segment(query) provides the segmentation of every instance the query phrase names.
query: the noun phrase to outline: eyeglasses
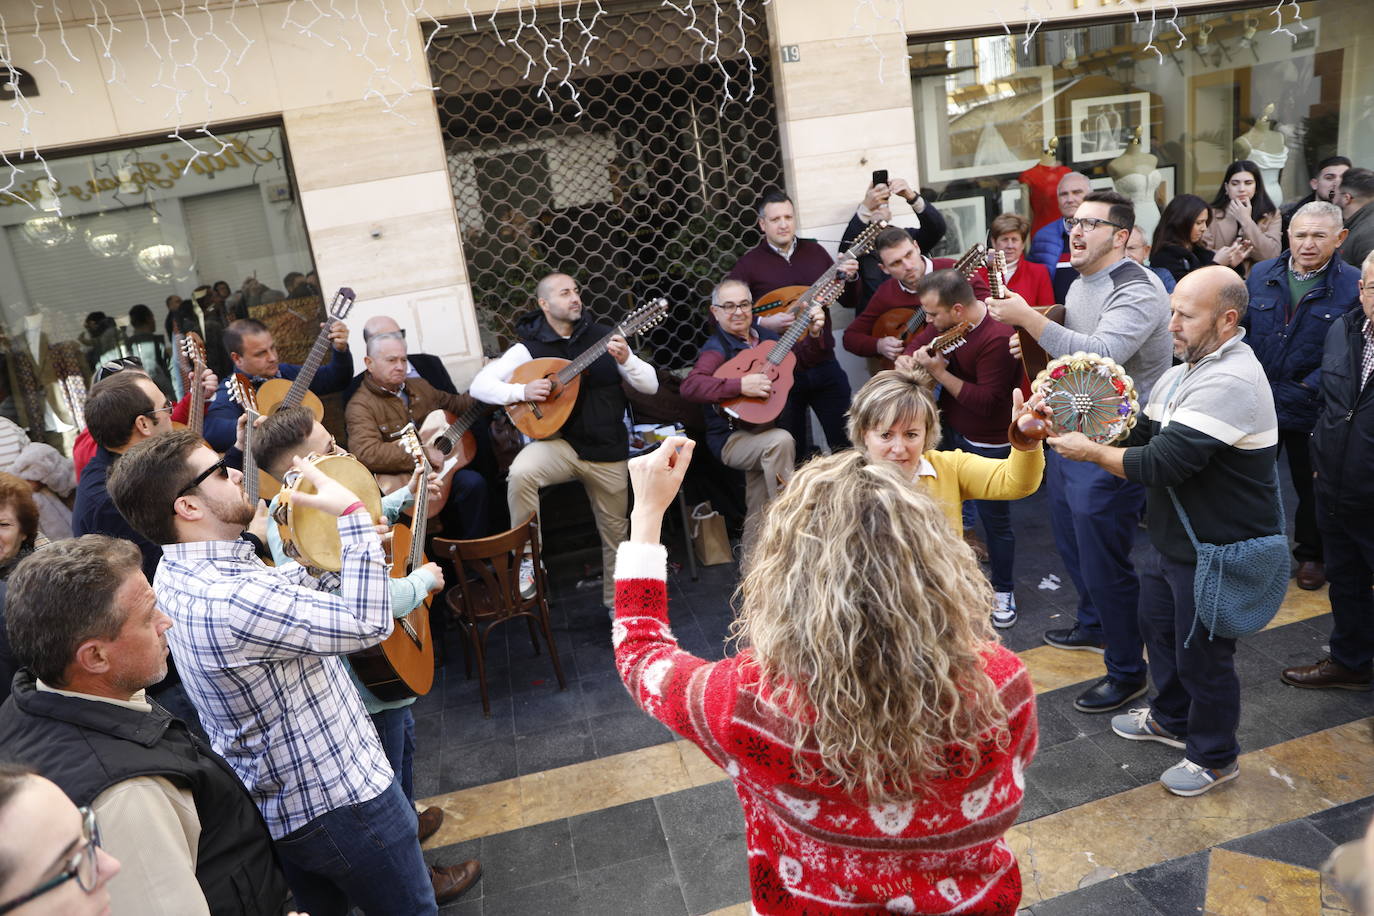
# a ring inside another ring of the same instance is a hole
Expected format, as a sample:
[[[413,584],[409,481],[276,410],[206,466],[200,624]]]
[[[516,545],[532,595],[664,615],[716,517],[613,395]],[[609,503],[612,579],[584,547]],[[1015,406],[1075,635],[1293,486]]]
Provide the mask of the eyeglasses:
[[[164,411],[169,412],[174,411],[174,406],[170,399],[165,401],[163,406],[155,408],[145,412],[143,415],[153,419],[156,414]]]
[[[175,498],[179,498],[199,486],[218,471],[225,480],[228,480],[227,457],[222,457],[199,474],[190,482],[178,491]]]
[[[68,861],[65,868],[57,875],[26,894],[0,905],[0,914],[10,913],[31,901],[59,887],[67,881],[74,878],[85,893],[92,893],[98,886],[100,877],[98,855],[101,844],[99,831],[94,812],[87,807],[77,809],[82,817],[82,833],[83,845]]]
[[[712,306],[728,314],[734,312],[746,312],[752,310],[752,302],[744,302],[740,303],[723,303]]]
[[[1111,226],[1119,230],[1124,230],[1126,227],[1106,219],[1088,218],[1064,217],[1063,223],[1067,231],[1072,232],[1076,226],[1081,226],[1085,233],[1092,232],[1101,225],[1106,225]]]
[[[97,368],[94,374],[93,383],[129,368],[144,369],[140,358],[135,356],[126,356],[106,361]]]
[[[1362,281],[1358,281],[1358,289],[1361,294],[1367,293],[1374,293],[1374,282],[1367,283],[1361,280]]]

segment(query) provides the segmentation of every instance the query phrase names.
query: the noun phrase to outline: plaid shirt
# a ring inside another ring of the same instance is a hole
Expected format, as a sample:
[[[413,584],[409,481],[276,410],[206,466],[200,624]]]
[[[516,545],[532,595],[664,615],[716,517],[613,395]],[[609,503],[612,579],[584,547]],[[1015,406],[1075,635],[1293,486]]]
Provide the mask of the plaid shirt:
[[[1367,317],[1362,326],[1362,331],[1364,339],[1364,347],[1362,356],[1360,389],[1362,389],[1368,382],[1374,369],[1374,322]]]
[[[339,519],[344,572],[337,576],[339,595],[328,593],[296,563],[277,570],[264,566],[246,541],[212,541],[166,545],[154,582],[159,607],[175,621],[167,636],[181,677],[216,751],[228,761],[258,805],[273,838],[278,840],[319,816],[346,805],[368,802],[386,789],[394,776],[341,656],[375,644],[391,633],[393,623],[386,570],[380,545],[365,511]]]

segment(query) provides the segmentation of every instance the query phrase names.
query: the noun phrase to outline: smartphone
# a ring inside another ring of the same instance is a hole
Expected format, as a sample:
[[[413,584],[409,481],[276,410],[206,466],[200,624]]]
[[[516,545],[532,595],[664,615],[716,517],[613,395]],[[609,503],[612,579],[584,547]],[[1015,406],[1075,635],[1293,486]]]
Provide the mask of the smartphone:
[[[881,169],[872,171],[872,181],[871,186],[876,186],[882,184],[887,184],[888,180],[888,171],[885,169]]]

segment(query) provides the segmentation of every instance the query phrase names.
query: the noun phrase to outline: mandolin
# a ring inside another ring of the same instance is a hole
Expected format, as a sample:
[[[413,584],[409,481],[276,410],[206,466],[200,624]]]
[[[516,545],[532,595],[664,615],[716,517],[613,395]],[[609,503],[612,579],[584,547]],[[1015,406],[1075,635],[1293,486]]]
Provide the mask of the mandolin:
[[[257,390],[257,401],[261,415],[269,416],[282,409],[305,405],[314,415],[316,420],[323,421],[324,411],[322,402],[309,388],[317,371],[332,348],[328,335],[334,321],[345,320],[354,303],[355,295],[350,288],[342,287],[337,292],[328,310],[328,318],[321,329],[295,379],[289,381],[281,378],[270,379],[262,383]]]
[[[555,434],[562,426],[574,408],[580,388],[581,374],[606,352],[610,340],[617,335],[627,338],[654,325],[666,315],[670,304],[660,296],[630,314],[610,333],[572,360],[553,357],[534,359],[518,367],[511,376],[511,383],[524,384],[543,378],[549,379],[553,386],[544,401],[519,401],[509,405],[505,409],[512,422],[523,433],[533,439],[545,439]]]
[[[258,468],[253,451],[254,423],[261,415],[257,406],[256,394],[249,378],[241,373],[234,373],[225,381],[229,398],[243,409],[247,417],[244,446],[242,471],[245,491],[251,504],[255,506],[260,498],[271,499],[277,492],[280,486],[279,482],[264,470]]]
[[[431,594],[405,616],[396,619],[392,634],[376,645],[350,655],[349,660],[362,683],[381,700],[392,701],[428,693],[433,685],[435,666],[434,646],[429,621]],[[410,423],[401,434],[401,441],[414,460],[420,476],[409,525],[399,522],[392,528],[390,577],[403,578],[427,563],[423,548],[428,520],[428,483],[430,467],[414,425]]]
[[[178,429],[188,429],[199,436],[203,436],[203,431],[206,397],[200,382],[206,366],[206,355],[204,345],[199,335],[195,331],[184,334],[177,333],[177,365],[179,371],[185,370],[186,386],[190,388],[191,398],[189,407],[188,422],[183,424],[174,421],[173,426]]]
[[[901,341],[904,348],[913,335],[920,331],[926,322],[924,311],[919,308],[895,308],[885,312],[875,320],[871,335],[876,339],[887,337],[896,337]],[[979,268],[983,266],[986,249],[981,243],[975,243],[958,258],[953,267],[967,279],[971,280]],[[880,357],[879,361],[883,368],[888,369],[893,368],[893,361]]]
[[[1021,327],[1015,328],[1021,351],[1021,361],[1028,381],[1033,382],[1041,371],[1045,369],[1050,359],[1048,354],[1031,334]],[[996,299],[1006,298],[1009,294],[1005,279],[1005,256],[1000,250],[989,255],[987,269],[991,298]],[[1064,307],[1061,303],[1048,306],[1033,307],[1039,312],[1043,314],[1052,322],[1063,324]]]

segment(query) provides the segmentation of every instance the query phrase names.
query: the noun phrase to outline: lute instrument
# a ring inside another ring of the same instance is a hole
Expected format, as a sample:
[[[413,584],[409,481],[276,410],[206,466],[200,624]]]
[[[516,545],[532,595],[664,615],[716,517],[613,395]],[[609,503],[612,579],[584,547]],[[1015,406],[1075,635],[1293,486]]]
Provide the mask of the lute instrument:
[[[760,297],[751,310],[755,318],[772,315],[791,309],[799,297],[807,293],[812,287],[800,285],[792,285],[773,290]],[[877,234],[890,224],[886,221],[876,220],[869,224],[853,241],[850,247],[840,257],[853,257],[857,259],[872,250],[872,244]]]
[[[234,373],[225,381],[229,399],[242,408],[247,418],[245,429],[242,470],[244,487],[250,501],[255,507],[260,498],[272,499],[280,488],[278,481],[265,471],[258,468],[253,451],[254,423],[261,415],[257,408],[256,394],[249,378],[241,373]],[[268,486],[264,490],[264,480]]]
[[[517,367],[510,379],[512,383],[523,384],[546,378],[553,384],[544,401],[519,401],[504,407],[514,426],[532,439],[545,439],[555,434],[562,426],[574,408],[580,388],[581,374],[606,352],[610,340],[617,335],[627,338],[654,325],[666,315],[670,304],[660,296],[631,313],[607,335],[571,360],[554,357],[536,358]]]
[[[844,287],[845,279],[839,269],[829,269],[808,287],[784,287],[761,298],[761,302],[775,296],[783,296],[783,305],[794,319],[777,340],[762,340],[755,346],[741,352],[717,368],[713,374],[717,379],[740,378],[753,374],[765,374],[772,387],[767,398],[758,398],[741,395],[721,402],[717,408],[733,421],[754,425],[770,423],[781,413],[794,382],[796,358],[792,348],[808,332],[812,321],[808,316],[815,306],[827,307],[836,300]],[[872,250],[875,237],[888,224],[876,220],[862,232],[839,258],[858,258]]]
[[[299,406],[307,406],[318,421],[323,421],[324,409],[319,397],[312,392],[309,387],[317,371],[332,348],[329,335],[333,322],[345,320],[354,303],[356,294],[349,288],[343,287],[338,290],[327,311],[327,318],[294,380],[269,379],[261,384],[257,391],[257,401],[261,415],[269,416],[282,409]]]
[[[901,341],[903,348],[915,334],[919,332],[926,322],[925,312],[920,308],[903,308],[889,309],[875,320],[871,334],[876,339],[895,337]],[[983,265],[987,249],[982,243],[975,243],[956,260],[952,269],[958,270],[969,281]],[[883,369],[893,368],[894,362],[883,357],[877,357]]]
[[[396,619],[392,633],[378,644],[350,655],[349,660],[362,683],[380,699],[390,701],[428,693],[432,687],[435,669],[434,647],[429,622],[429,609],[433,598],[429,595],[405,616]],[[427,562],[423,551],[428,515],[430,465],[414,426],[410,423],[403,432],[400,440],[414,460],[420,478],[413,507],[410,526],[399,522],[392,527],[390,577],[403,579]]]

